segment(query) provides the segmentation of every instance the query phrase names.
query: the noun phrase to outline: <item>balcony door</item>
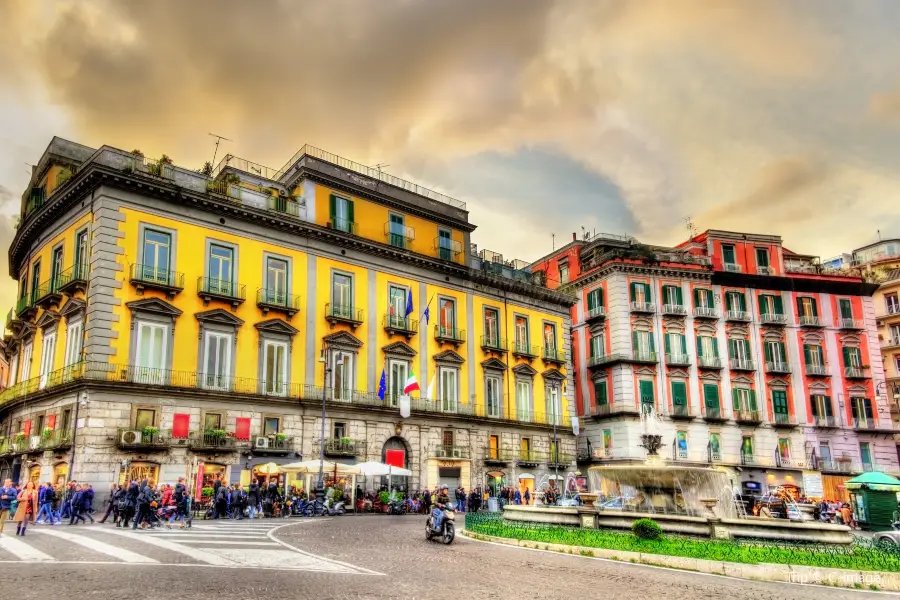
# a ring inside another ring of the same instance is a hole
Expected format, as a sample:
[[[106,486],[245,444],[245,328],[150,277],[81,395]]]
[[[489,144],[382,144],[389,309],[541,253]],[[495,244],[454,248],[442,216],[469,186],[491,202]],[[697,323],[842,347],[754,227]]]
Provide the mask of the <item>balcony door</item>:
[[[88,258],[89,254],[88,245],[88,230],[83,230],[77,233],[75,243],[75,259],[74,264],[76,276],[85,277],[87,270]]]
[[[167,233],[148,229],[144,232],[141,279],[166,285],[170,284],[171,235]]]
[[[352,392],[354,388],[352,377],[353,369],[353,353],[337,351],[332,356],[332,397],[335,401],[342,402],[351,402],[352,398]]]
[[[501,381],[499,377],[489,376],[485,378],[486,405],[487,415],[489,417],[498,418],[500,415],[500,383]]]
[[[457,411],[458,393],[458,370],[449,368],[440,369],[440,380],[441,408],[442,412],[450,412],[452,413]]]
[[[390,245],[401,248],[405,248],[405,230],[404,217],[396,214],[390,214],[389,221],[389,241]]]
[[[389,288],[389,318],[391,327],[406,327],[406,310],[407,290],[399,286],[391,285]]]
[[[287,392],[287,344],[283,342],[279,342],[267,340],[264,343],[265,392],[268,395],[284,396]]]
[[[403,361],[390,360],[390,377],[389,394],[387,399],[388,405],[394,407],[398,406],[399,398],[403,393],[406,381],[408,377],[408,363]]]
[[[208,331],[206,335],[203,360],[204,370],[204,387],[208,389],[225,390],[230,389],[231,377],[231,367],[233,336],[225,333]]]
[[[789,413],[787,394],[785,390],[772,390],[772,402],[773,412],[777,423],[780,420],[787,421]]]
[[[147,322],[138,322],[137,329],[135,364],[135,379],[139,382],[161,385],[166,380],[165,371],[167,367],[167,347],[166,340],[168,333],[168,327],[162,324]]]
[[[208,283],[207,292],[230,296],[234,296],[233,283],[233,274],[234,250],[228,247],[212,244],[210,246],[208,262]]]
[[[494,347],[499,346],[499,328],[498,324],[499,320],[499,314],[496,309],[486,308],[484,315],[484,324],[486,341]]]
[[[336,316],[347,318],[351,317],[353,311],[352,304],[352,277],[348,275],[340,273],[334,273],[332,283],[332,314]]]
[[[270,304],[281,306],[286,306],[287,282],[287,262],[276,258],[268,257],[266,261],[266,280],[264,292],[266,296],[263,300]]]

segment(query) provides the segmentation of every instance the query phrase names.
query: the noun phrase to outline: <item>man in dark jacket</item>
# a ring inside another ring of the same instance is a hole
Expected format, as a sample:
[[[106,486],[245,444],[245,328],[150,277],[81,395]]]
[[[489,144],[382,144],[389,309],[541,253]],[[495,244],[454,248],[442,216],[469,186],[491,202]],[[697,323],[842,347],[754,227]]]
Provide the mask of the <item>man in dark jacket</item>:
[[[215,518],[218,519],[226,516],[228,497],[228,488],[220,483],[219,487],[215,493]]]
[[[118,522],[117,507],[117,495],[119,488],[118,484],[111,484],[109,496],[107,502],[107,508],[105,513],[99,523],[104,524],[111,514],[114,518],[114,522]]]
[[[248,496],[249,512],[249,518],[252,519],[256,518],[257,510],[260,499],[260,492],[258,483],[255,481],[251,481],[249,488]]]
[[[85,519],[83,515],[83,490],[81,485],[76,485],[71,500],[69,525],[73,525],[78,521],[85,522]]]
[[[230,518],[235,519],[242,520],[243,516],[242,511],[241,491],[239,486],[234,484],[230,492]]]
[[[125,509],[123,521],[123,526],[127,528],[130,520],[135,518],[138,505],[138,500],[140,493],[140,487],[136,481],[132,480],[126,492],[125,499]]]
[[[149,522],[150,518],[150,505],[153,500],[154,495],[147,479],[142,480],[139,493],[137,497],[137,509],[135,518],[132,524],[132,529],[137,529],[139,525],[144,528],[144,520]]]

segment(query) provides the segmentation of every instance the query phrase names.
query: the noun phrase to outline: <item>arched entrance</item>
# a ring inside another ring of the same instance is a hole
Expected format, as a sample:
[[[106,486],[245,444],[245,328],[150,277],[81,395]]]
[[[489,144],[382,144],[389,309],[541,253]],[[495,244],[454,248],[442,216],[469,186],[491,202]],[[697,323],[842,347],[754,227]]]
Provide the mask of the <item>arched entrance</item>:
[[[158,482],[159,472],[159,466],[157,463],[145,462],[138,462],[136,461],[129,464],[124,484],[126,485],[132,481],[142,482],[146,478],[150,484],[154,484]]]
[[[410,449],[407,443],[402,437],[394,436],[385,441],[382,451],[382,462],[389,465],[406,469],[410,469]],[[387,486],[408,492],[409,478],[403,477],[393,477],[389,479],[388,477],[383,477],[382,486]]]
[[[51,482],[55,485],[64,486],[68,478],[68,463],[64,462],[61,462],[54,465]]]

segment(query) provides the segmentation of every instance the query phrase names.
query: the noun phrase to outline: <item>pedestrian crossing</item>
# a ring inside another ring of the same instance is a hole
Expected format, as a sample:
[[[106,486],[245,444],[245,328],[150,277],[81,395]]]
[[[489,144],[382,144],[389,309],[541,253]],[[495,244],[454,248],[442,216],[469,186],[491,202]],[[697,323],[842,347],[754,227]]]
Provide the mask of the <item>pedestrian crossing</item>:
[[[268,520],[234,521],[225,520],[195,521],[192,527],[186,528],[135,530],[128,528],[117,528],[111,524],[67,527],[29,526],[25,537],[15,536],[15,527],[7,527],[0,539],[0,563],[40,563],[145,565],[294,570],[341,574],[378,575],[376,572],[302,551],[278,540],[272,532],[282,527],[298,523],[302,526],[323,526],[328,519],[298,521]]]

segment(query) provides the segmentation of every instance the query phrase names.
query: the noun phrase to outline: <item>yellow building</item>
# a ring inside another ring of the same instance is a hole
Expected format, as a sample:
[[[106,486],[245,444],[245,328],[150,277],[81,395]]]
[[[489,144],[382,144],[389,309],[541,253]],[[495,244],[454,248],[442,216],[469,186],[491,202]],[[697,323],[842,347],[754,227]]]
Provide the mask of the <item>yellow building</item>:
[[[186,475],[201,488],[216,475],[247,483],[261,462],[289,463],[324,455],[340,462],[380,460],[411,469],[410,489],[445,483],[469,488],[513,484],[535,485],[574,466],[568,337],[572,299],[535,283],[519,261],[506,262],[493,253],[473,254],[470,233],[475,229],[462,202],[306,145],[278,172],[228,155],[209,176],[110,147],[92,149],[55,137],[36,167],[9,255],[11,275],[19,281],[19,300],[7,319],[11,385],[0,397],[0,473],[46,480],[66,476],[105,485],[114,480],[146,476],[164,482]],[[403,394],[414,379],[419,389]],[[408,398],[409,416],[400,415]]]
[[[878,333],[885,373],[885,389],[877,392],[886,396],[890,407],[892,419],[895,423],[900,421],[900,268],[895,268],[885,273],[883,281],[873,297]]]

